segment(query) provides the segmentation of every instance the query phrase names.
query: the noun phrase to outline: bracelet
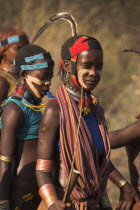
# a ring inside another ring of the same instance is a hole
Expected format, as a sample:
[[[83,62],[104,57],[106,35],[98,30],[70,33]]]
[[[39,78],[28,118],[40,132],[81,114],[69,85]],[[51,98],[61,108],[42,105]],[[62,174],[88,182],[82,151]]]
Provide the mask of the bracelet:
[[[132,185],[139,191],[140,191],[140,185]]]
[[[119,189],[124,186],[127,182],[127,181],[120,173],[120,172],[115,169],[111,174],[109,174],[108,178],[109,176],[109,178]]]
[[[54,185],[52,184],[46,184],[42,186],[39,190],[39,194],[42,199],[44,202],[47,208],[48,208],[58,200]]]
[[[36,170],[42,170],[44,172],[52,173],[53,171],[54,161],[51,160],[37,159],[36,168]]]
[[[0,210],[10,210],[9,204],[9,200],[0,200]]]
[[[13,158],[11,157],[0,155],[0,160],[11,163],[13,160]]]

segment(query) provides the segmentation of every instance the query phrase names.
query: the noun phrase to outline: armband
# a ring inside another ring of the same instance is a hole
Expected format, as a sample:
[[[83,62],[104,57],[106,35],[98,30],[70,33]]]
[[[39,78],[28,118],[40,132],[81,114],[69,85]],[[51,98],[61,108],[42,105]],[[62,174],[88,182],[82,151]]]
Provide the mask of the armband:
[[[140,185],[134,185],[132,186],[140,192]]]
[[[10,200],[0,200],[0,210],[2,209],[5,210],[10,210],[9,201]]]
[[[44,172],[52,173],[53,171],[54,161],[51,160],[37,159],[36,168],[36,170],[40,170]]]
[[[39,194],[42,199],[44,202],[47,208],[47,209],[58,200],[54,185],[52,184],[46,184],[42,186],[39,190]]]
[[[127,181],[120,173],[120,172],[115,169],[115,170],[110,173],[108,177],[119,189],[124,186],[127,182]]]
[[[0,155],[0,160],[11,163],[13,160],[13,158],[11,157]]]

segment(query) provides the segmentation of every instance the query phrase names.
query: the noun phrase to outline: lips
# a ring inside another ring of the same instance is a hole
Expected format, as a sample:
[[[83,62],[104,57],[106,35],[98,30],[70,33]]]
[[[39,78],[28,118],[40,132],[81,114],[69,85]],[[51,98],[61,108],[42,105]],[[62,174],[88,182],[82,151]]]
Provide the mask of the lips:
[[[45,89],[41,91],[41,92],[45,94],[47,92],[51,89],[47,88],[45,88]]]
[[[93,79],[95,80],[85,80],[84,82],[86,83],[93,84],[98,82],[100,80],[97,79]]]

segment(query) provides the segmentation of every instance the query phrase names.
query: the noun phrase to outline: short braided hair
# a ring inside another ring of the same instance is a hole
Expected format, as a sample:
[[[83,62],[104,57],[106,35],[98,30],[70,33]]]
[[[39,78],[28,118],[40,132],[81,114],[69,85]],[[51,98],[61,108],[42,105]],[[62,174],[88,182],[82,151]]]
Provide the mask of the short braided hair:
[[[18,72],[20,71],[20,66],[24,64],[23,61],[24,59],[25,61],[25,57],[28,57],[33,56],[37,54],[44,53],[42,54],[47,53],[50,55],[45,49],[37,45],[30,45],[32,44],[24,46],[23,46],[18,52],[15,59],[15,63],[16,63],[15,67],[15,71]],[[34,63],[33,61],[32,64]]]
[[[101,46],[98,40],[92,37],[85,35],[78,35],[76,36],[70,37],[69,39],[65,41],[66,42],[62,45],[61,52],[61,56],[63,60],[69,60],[71,58],[69,52],[69,48],[73,46],[76,41],[80,38],[84,36],[88,37],[88,41],[92,41],[90,42],[94,43],[95,49],[99,49],[103,51]],[[87,41],[86,39],[85,41]]]

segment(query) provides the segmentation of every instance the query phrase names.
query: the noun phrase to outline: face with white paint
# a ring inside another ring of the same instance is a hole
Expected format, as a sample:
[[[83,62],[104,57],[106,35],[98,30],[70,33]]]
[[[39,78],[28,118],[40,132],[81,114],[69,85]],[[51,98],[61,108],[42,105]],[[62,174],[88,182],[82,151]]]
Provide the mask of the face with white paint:
[[[77,62],[76,65],[76,72],[79,84],[87,91],[91,91],[92,90],[96,87],[99,82],[101,75],[101,73],[103,65],[103,53],[101,50],[95,49],[89,49],[89,50],[81,52],[78,56]]]
[[[37,70],[29,70],[22,72],[25,82],[25,86],[28,91],[33,95],[38,98],[43,98],[46,92],[49,91],[49,87],[51,84],[51,80],[53,76],[53,69],[54,65],[50,65],[49,67]],[[46,59],[39,60],[33,63],[34,64],[45,62],[48,62],[52,60],[48,59],[50,58]]]

